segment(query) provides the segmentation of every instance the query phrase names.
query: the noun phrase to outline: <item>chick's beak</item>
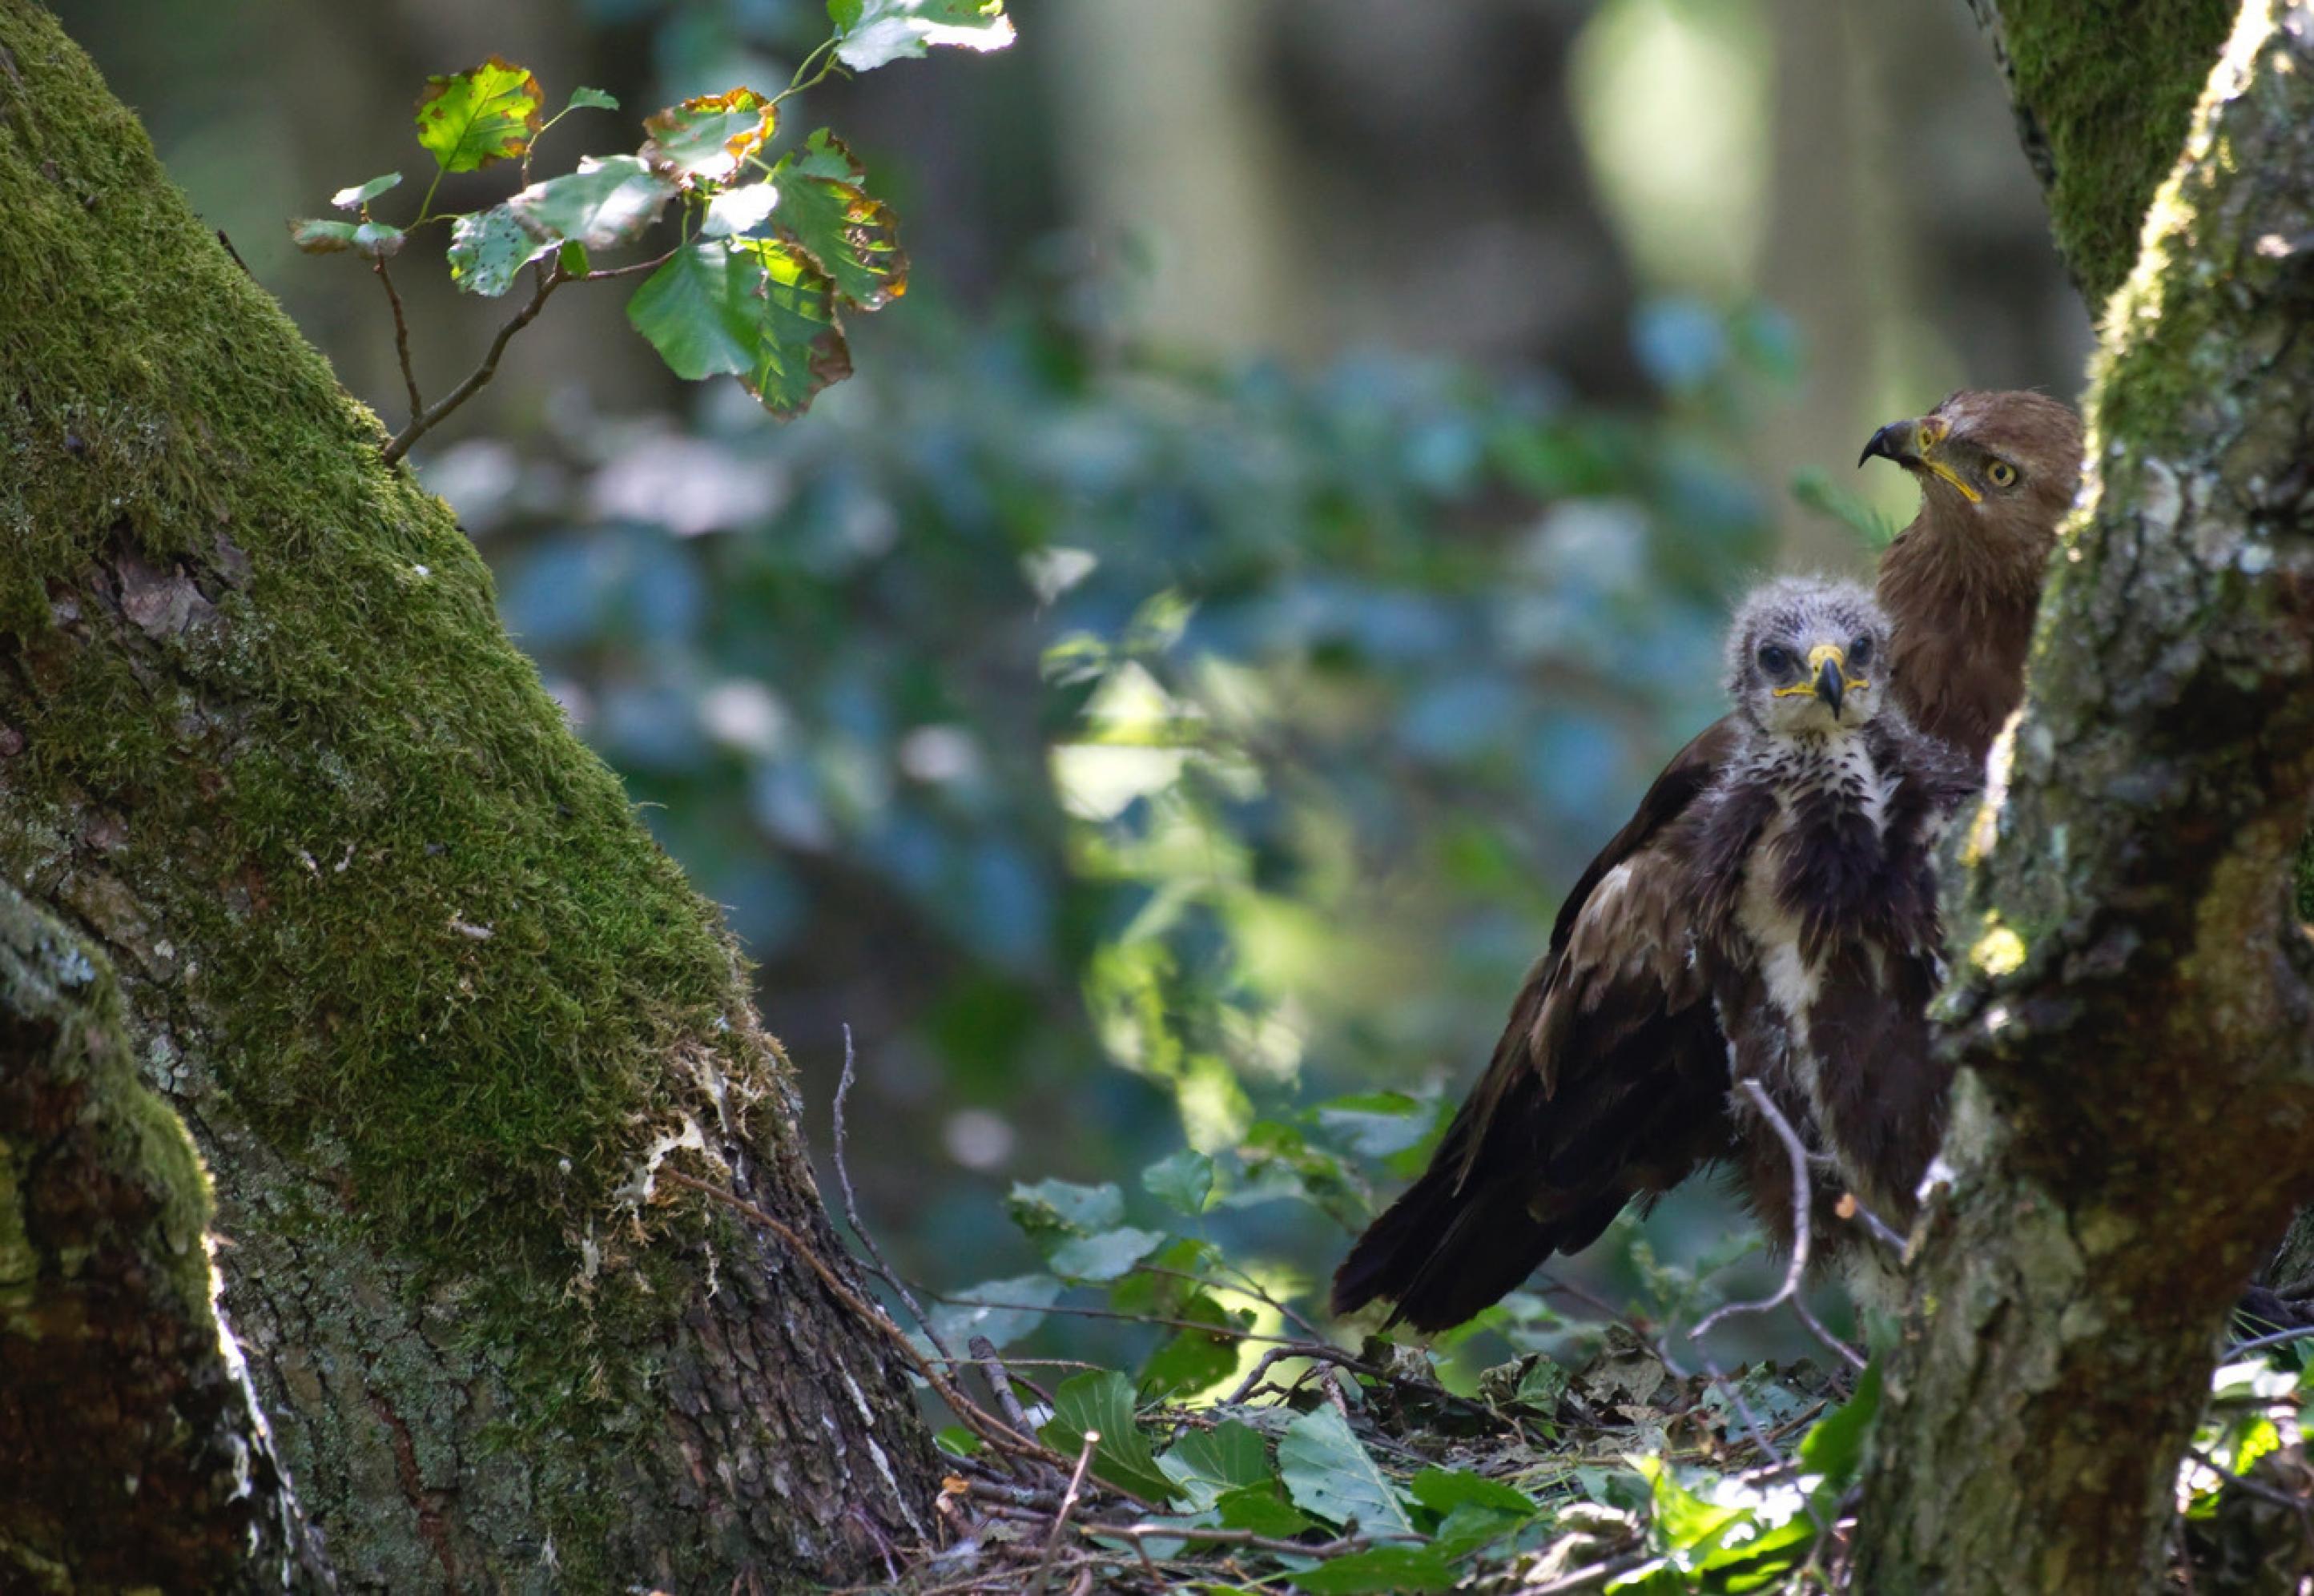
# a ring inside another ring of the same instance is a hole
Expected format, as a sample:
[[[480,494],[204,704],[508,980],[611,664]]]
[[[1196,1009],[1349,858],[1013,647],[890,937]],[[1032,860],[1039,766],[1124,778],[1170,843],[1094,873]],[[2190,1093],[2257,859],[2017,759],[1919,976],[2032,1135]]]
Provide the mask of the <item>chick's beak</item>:
[[[1820,645],[1809,652],[1808,662],[1813,673],[1813,689],[1815,695],[1828,705],[1835,719],[1840,716],[1846,689],[1844,657],[1839,649],[1829,645]]]
[[[1858,462],[1859,468],[1875,457],[1885,458],[1907,468],[1919,465],[1922,459],[1918,445],[1919,424],[1917,420],[1906,419],[1883,426],[1874,433],[1862,450]]]

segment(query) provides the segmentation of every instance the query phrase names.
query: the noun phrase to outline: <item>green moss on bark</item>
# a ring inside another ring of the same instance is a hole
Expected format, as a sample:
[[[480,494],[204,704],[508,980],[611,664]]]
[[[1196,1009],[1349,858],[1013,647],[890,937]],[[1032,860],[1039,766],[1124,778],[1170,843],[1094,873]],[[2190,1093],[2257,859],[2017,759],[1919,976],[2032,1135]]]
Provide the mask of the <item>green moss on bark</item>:
[[[2230,0],[1992,0],[1998,13],[2016,102],[2037,127],[2050,164],[2048,200],[2056,241],[2093,310],[2121,285],[2136,261],[2141,225],[2155,190],[2173,168],[2208,71],[2232,27],[2236,8]]]
[[[585,1443],[633,1432],[651,1368],[607,1351],[670,1315],[687,1290],[620,1220],[621,1199],[655,1134],[786,1093],[784,1063],[748,1016],[744,973],[717,916],[644,833],[614,776],[574,736],[497,621],[488,572],[445,506],[377,458],[384,434],[167,182],[144,133],[47,15],[23,0],[0,0],[0,625],[15,666],[0,674],[0,860],[13,879],[68,906],[117,953],[153,1014],[190,1020],[229,1113],[343,1206],[317,1215],[285,1202],[246,1223],[350,1228],[398,1261],[412,1300],[459,1276],[459,1341],[494,1367],[515,1399],[494,1430],[514,1445],[553,1436],[575,1466],[554,1492],[561,1567],[583,1587],[611,1477],[584,1473]],[[724,1218],[660,1212],[653,1225],[698,1233]]]

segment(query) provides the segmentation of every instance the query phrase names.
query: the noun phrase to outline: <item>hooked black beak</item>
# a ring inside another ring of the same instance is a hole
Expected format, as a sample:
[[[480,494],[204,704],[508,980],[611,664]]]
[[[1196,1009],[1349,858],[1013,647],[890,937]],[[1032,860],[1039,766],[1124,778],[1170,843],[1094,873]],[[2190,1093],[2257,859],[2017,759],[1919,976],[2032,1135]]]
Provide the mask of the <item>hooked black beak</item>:
[[[1921,455],[1916,445],[1918,422],[1913,420],[1903,420],[1884,426],[1874,433],[1859,454],[1858,464],[1859,468],[1875,457],[1885,458],[1908,468],[1921,463]]]
[[[1829,654],[1823,659],[1814,681],[1815,694],[1828,704],[1836,721],[1840,717],[1844,695],[1843,662],[1837,654]]]

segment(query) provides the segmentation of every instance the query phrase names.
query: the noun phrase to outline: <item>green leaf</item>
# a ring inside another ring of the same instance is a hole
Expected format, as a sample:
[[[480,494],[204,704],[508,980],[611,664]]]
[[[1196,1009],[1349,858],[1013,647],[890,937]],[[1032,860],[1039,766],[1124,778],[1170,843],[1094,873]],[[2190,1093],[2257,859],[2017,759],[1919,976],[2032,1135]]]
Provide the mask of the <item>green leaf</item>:
[[[594,251],[632,242],[654,224],[677,190],[634,155],[583,158],[574,172],[530,186],[506,201],[506,207],[528,234],[543,242],[575,241]]]
[[[1344,1529],[1353,1522],[1369,1533],[1410,1533],[1411,1524],[1392,1486],[1350,1431],[1339,1411],[1328,1405],[1299,1417],[1289,1425],[1278,1449],[1279,1472],[1294,1503]]]
[[[1418,1502],[1444,1515],[1462,1505],[1476,1505],[1504,1512],[1531,1516],[1540,1511],[1538,1504],[1523,1492],[1466,1469],[1447,1470],[1432,1467],[1417,1474],[1409,1483],[1410,1493]]]
[[[1434,1103],[1401,1092],[1387,1091],[1346,1096],[1319,1106],[1315,1111],[1317,1124],[1335,1140],[1361,1157],[1380,1159],[1418,1144],[1429,1133],[1437,1113]]]
[[[295,218],[288,225],[294,245],[302,251],[312,253],[340,252],[354,247],[357,224],[315,218]]]
[[[1185,1149],[1144,1168],[1141,1178],[1145,1190],[1176,1211],[1193,1217],[1204,1212],[1214,1187],[1215,1168],[1212,1158],[1194,1149]]]
[[[503,204],[457,217],[454,222],[446,256],[454,285],[464,292],[494,297],[506,293],[523,267],[555,246],[553,242],[535,239]]]
[[[1007,1212],[1013,1223],[1044,1251],[1066,1237],[1085,1235],[1118,1227],[1125,1217],[1121,1189],[1111,1182],[1091,1187],[1052,1178],[1033,1185],[1016,1183],[1006,1200]]]
[[[1102,1283],[1122,1275],[1166,1240],[1164,1233],[1126,1227],[1086,1237],[1073,1238],[1055,1247],[1047,1258],[1055,1273],[1071,1279]]]
[[[932,1327],[952,1351],[961,1355],[971,1336],[985,1336],[1001,1349],[1024,1336],[1043,1321],[1046,1309],[1058,1300],[1065,1287],[1050,1275],[1034,1274],[985,1282],[961,1290],[954,1294],[978,1303],[1007,1305],[994,1307],[949,1302],[938,1304],[931,1309]]]
[[[558,269],[566,277],[583,277],[590,269],[590,262],[587,247],[577,241],[568,241],[561,245],[558,253]]]
[[[1158,1466],[1146,1438],[1135,1421],[1133,1387],[1124,1375],[1110,1371],[1083,1372],[1063,1383],[1054,1394],[1054,1415],[1039,1433],[1047,1444],[1073,1459],[1080,1453],[1088,1432],[1099,1433],[1091,1469],[1100,1479],[1145,1499],[1162,1503],[1179,1495],[1173,1482]]]
[[[969,1430],[960,1425],[950,1425],[938,1430],[933,1436],[936,1445],[941,1451],[960,1458],[976,1457],[985,1450],[985,1443]]]
[[[1224,1528],[1245,1530],[1259,1535],[1283,1539],[1297,1535],[1318,1527],[1316,1521],[1286,1502],[1275,1484],[1239,1487],[1221,1493],[1211,1505]]]
[[[561,114],[581,108],[616,110],[619,104],[618,98],[605,91],[581,85],[573,91]]]
[[[760,149],[776,128],[776,111],[770,101],[751,89],[737,86],[721,94],[694,98],[651,114],[643,123],[649,137],[639,154],[654,171],[688,189],[702,181],[718,184],[729,182],[738,172],[742,161]]]
[[[831,288],[808,261],[784,252],[782,246],[703,239],[684,246],[647,280],[627,306],[629,320],[678,375],[693,380],[732,373],[776,416],[799,415],[815,392],[851,374],[849,353],[835,319]]]
[[[1506,1512],[1478,1505],[1460,1505],[1445,1515],[1433,1535],[1431,1545],[1444,1556],[1458,1560],[1524,1527],[1534,1516]]]
[[[1149,1399],[1197,1392],[1232,1374],[1237,1366],[1242,1339],[1237,1333],[1250,1327],[1254,1317],[1250,1310],[1230,1311],[1210,1295],[1198,1292],[1167,1317],[1188,1318],[1216,1327],[1214,1330],[1182,1329],[1156,1351],[1141,1369],[1140,1390]]]
[[[844,300],[866,311],[874,311],[905,292],[907,262],[896,242],[896,219],[888,206],[864,192],[865,170],[841,142],[823,128],[812,134],[805,147],[782,157],[770,178],[777,190],[777,205],[767,219],[774,233],[805,251],[829,277]]]
[[[540,127],[543,92],[534,75],[493,55],[486,63],[463,73],[429,77],[415,117],[420,143],[434,156],[443,172],[460,172],[525,154]]]
[[[1653,1532],[1669,1550],[1699,1556],[1718,1548],[1724,1538],[1737,1527],[1754,1522],[1754,1509],[1743,1505],[1722,1505],[1709,1502],[1688,1489],[1677,1478],[1671,1466],[1658,1456],[1631,1458],[1633,1465],[1652,1486]]]
[[[1706,1589],[1734,1593],[1782,1589],[1785,1577],[1804,1562],[1816,1538],[1815,1525],[1803,1512],[1747,1540],[1718,1549],[1695,1561],[1695,1571],[1710,1575]]]
[[[1426,1547],[1381,1546],[1338,1557],[1291,1576],[1295,1588],[1316,1596],[1342,1596],[1346,1593],[1375,1592],[1428,1592],[1452,1591],[1461,1577],[1453,1565],[1434,1549]]]
[[[931,46],[954,46],[986,52],[1011,45],[1015,35],[1011,20],[1003,14],[1003,0],[829,0],[827,10],[838,40],[836,54],[842,64],[856,72],[869,71],[899,58],[923,57]]]
[[[721,190],[710,199],[702,230],[709,237],[746,235],[761,227],[780,202],[781,190],[767,181]]]
[[[401,229],[382,224],[365,221],[356,226],[351,245],[358,252],[373,259],[387,258],[399,253],[406,241],[406,235]]]
[[[1196,1510],[1212,1507],[1228,1492],[1251,1487],[1269,1488],[1276,1482],[1266,1443],[1259,1432],[1237,1420],[1226,1420],[1211,1431],[1190,1429],[1158,1462],[1158,1466]]]
[[[1882,1382],[1880,1360],[1876,1357],[1862,1373],[1850,1399],[1813,1425],[1797,1450],[1801,1469],[1824,1477],[1824,1488],[1836,1495],[1854,1479],[1879,1402]]]
[[[346,210],[354,210],[396,186],[402,181],[402,174],[396,172],[372,178],[362,184],[343,189],[332,195],[331,202],[333,207]]]

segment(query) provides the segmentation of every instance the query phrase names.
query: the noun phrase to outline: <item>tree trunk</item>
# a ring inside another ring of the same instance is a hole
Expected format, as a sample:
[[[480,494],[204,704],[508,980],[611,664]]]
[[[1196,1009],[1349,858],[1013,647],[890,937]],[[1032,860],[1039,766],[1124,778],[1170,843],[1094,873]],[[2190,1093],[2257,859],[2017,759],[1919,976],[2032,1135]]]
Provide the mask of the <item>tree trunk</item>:
[[[381,430],[185,207],[136,124],[44,10],[0,0],[0,860],[12,882],[88,934],[118,970],[128,1038],[146,1079],[181,1118],[215,1181],[221,1295],[297,1497],[348,1590],[782,1589],[883,1572],[885,1549],[928,1533],[935,1459],[893,1353],[796,1258],[654,1177],[664,1160],[742,1192],[846,1269],[796,1140],[790,1068],[750,1009],[743,968],[717,919],[640,827],[613,775],[576,741],[496,620],[486,571],[443,505],[377,462]],[[0,1501],[42,1466],[5,1442],[26,1415],[60,1435],[79,1415],[13,1354],[0,1379]],[[57,1549],[0,1516],[0,1551],[48,1558],[58,1590],[107,1586],[97,1526]],[[0,1096],[4,1144],[38,1133],[40,1103]],[[69,1311],[42,1273],[30,1312]]]
[[[2314,303],[2314,16],[2250,0],[2195,114],[2177,172],[2154,198],[2142,260],[2110,306],[2089,406],[2089,475],[2044,601],[2023,720],[1995,754],[1992,789],[1966,831],[1947,915],[1960,965],[1939,1016],[1962,1070],[1944,1157],[1951,1170],[1916,1239],[1914,1315],[1894,1355],[1868,1475],[1857,1588],[1875,1592],[2142,1591],[2159,1566],[2179,1455],[2199,1411],[2227,1310],[2314,1181],[2296,1150],[2314,1118],[2313,959],[2284,886],[2314,791],[2314,346],[2300,335]]]

